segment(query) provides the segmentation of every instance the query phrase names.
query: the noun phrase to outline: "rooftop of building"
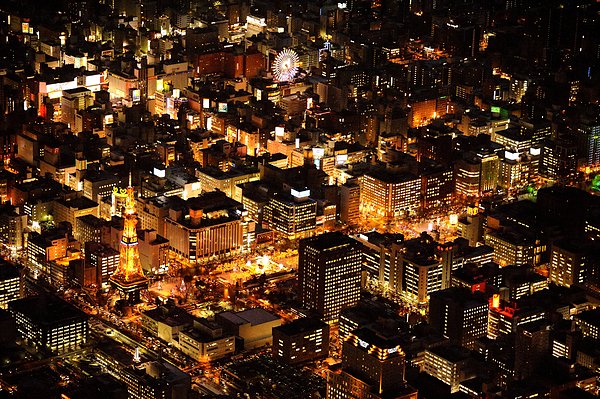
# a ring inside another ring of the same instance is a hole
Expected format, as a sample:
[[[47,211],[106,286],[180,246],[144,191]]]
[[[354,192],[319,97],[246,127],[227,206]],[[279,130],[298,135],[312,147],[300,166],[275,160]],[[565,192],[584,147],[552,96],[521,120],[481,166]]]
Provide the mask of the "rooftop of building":
[[[89,199],[85,197],[79,197],[71,199],[60,199],[56,201],[56,202],[61,204],[69,208],[80,210],[93,208],[98,206],[98,203]]]
[[[72,88],[72,89],[63,90],[63,94],[64,93],[68,95],[75,95],[88,92],[91,93],[91,92],[88,88],[79,86],[81,87]]]
[[[88,318],[87,314],[65,301],[57,297],[48,295],[40,295],[16,300],[9,303],[9,310],[22,314],[37,324],[44,326],[59,324],[73,320],[83,320]]]
[[[97,182],[109,180],[114,180],[119,181],[119,177],[112,173],[101,170],[95,171],[97,170],[92,170],[85,173],[84,181]]]
[[[119,255],[119,251],[109,245],[104,244],[95,242],[86,242],[84,245],[85,251],[88,256],[93,253],[98,256],[114,256]]]
[[[77,217],[76,219],[88,225],[98,228],[102,227],[106,222],[105,220],[93,215],[89,214]]]
[[[52,246],[52,241],[56,240],[65,239],[69,239],[69,236],[66,231],[59,229],[54,229],[45,231],[41,233],[33,232],[29,233],[28,239],[28,243],[34,244],[40,247],[45,248]]]
[[[448,361],[453,363],[457,363],[465,360],[471,358],[471,352],[463,347],[456,345],[443,345],[426,349],[430,352]]]
[[[479,283],[499,274],[500,272],[500,267],[497,263],[489,262],[484,264],[479,267],[474,263],[467,263],[463,266],[453,272],[453,276],[462,281],[469,283]]]
[[[340,232],[329,232],[316,236],[304,239],[300,241],[301,246],[306,245],[321,251],[333,250],[338,249],[342,247],[348,247],[348,249],[356,245],[356,241],[344,234]]]
[[[21,275],[21,268],[14,264],[0,259],[0,281],[11,280],[17,278]]]
[[[202,173],[219,180],[223,180],[237,177],[260,172],[259,171],[258,168],[231,168],[229,171],[225,172],[215,167],[209,166],[207,167],[197,168],[197,173]]]
[[[578,387],[572,387],[561,391],[559,394],[559,399],[592,399],[597,398],[597,396]]]
[[[389,349],[394,348],[400,345],[402,341],[399,331],[395,328],[387,328],[387,324],[371,324],[367,326],[356,329],[351,334],[355,335],[359,340],[382,349]]]
[[[411,181],[418,179],[418,177],[411,173],[378,168],[365,173],[370,176],[385,183],[392,184],[397,183],[401,183]]]
[[[198,210],[203,210],[204,213],[209,213],[213,211],[235,208],[241,208],[242,204],[228,197],[225,193],[218,191],[211,192],[207,192],[197,197],[191,198],[186,201],[186,204],[189,209]]]
[[[178,326],[191,325],[193,321],[193,316],[183,309],[179,307],[175,306],[158,306],[160,307],[143,312],[143,315],[153,320],[166,324],[170,326]]]
[[[600,308],[596,308],[596,309],[585,311],[575,316],[576,319],[592,325],[596,326],[600,328]]]
[[[464,305],[472,303],[475,304],[487,304],[487,302],[483,296],[480,296],[473,292],[469,289],[460,287],[452,287],[446,289],[437,291],[430,294],[431,299],[436,298],[441,299],[445,301],[451,301],[463,304]]]
[[[381,245],[388,246],[395,243],[400,244],[404,242],[404,235],[397,233],[382,233],[375,231],[370,231],[372,232],[360,233],[357,236],[358,239],[363,240],[376,245]]]
[[[254,308],[238,312],[230,312],[230,311],[219,313],[218,316],[236,325],[250,324],[254,326],[278,320],[280,320],[280,318],[264,309],[260,308]]]
[[[302,334],[308,332],[314,331],[320,329],[328,329],[329,325],[317,318],[313,317],[304,317],[274,328],[273,330],[277,330],[282,333],[288,336],[292,336],[298,334]]]
[[[35,190],[50,191],[55,195],[60,192],[63,187],[60,183],[52,179],[42,178],[36,178],[34,179],[30,179],[20,182],[16,182],[13,187],[23,192],[27,192]]]

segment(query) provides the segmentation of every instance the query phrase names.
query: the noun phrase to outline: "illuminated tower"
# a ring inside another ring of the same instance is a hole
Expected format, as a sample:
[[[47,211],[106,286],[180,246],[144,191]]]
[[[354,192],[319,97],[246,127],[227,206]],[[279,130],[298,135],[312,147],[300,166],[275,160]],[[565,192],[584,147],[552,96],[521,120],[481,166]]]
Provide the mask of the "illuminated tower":
[[[110,279],[110,284],[121,293],[124,298],[130,305],[140,301],[140,291],[148,288],[148,280],[145,278],[139,257],[138,241],[136,227],[138,221],[135,207],[134,192],[130,179],[130,183],[127,189],[127,196],[124,211],[123,209],[124,227],[120,247],[120,255],[119,264],[116,270]]]

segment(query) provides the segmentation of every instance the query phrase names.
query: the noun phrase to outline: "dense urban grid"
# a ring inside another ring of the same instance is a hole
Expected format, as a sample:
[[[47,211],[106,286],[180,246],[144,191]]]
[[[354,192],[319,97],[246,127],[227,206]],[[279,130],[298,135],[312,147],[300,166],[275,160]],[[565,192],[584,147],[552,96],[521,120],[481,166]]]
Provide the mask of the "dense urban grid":
[[[600,396],[600,1],[590,0],[0,0],[0,399],[235,399],[442,399],[446,398],[587,399]]]

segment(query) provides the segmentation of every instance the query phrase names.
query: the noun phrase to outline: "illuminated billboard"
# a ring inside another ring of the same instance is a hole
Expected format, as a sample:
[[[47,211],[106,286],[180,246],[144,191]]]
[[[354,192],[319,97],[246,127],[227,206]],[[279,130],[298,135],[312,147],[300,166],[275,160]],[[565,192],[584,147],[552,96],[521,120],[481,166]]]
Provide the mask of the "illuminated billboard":
[[[131,97],[133,102],[139,102],[141,99],[141,93],[139,89],[132,89],[131,93]]]

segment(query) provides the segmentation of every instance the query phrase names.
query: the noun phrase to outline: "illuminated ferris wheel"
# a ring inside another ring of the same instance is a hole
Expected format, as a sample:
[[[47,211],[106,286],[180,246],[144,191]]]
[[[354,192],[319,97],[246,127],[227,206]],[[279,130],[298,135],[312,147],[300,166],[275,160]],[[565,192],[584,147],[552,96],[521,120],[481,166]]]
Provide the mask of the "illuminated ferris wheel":
[[[277,81],[282,82],[288,81],[292,81],[296,75],[298,71],[299,58],[297,53],[290,49],[285,49],[280,52],[276,56],[272,66],[273,73]]]

